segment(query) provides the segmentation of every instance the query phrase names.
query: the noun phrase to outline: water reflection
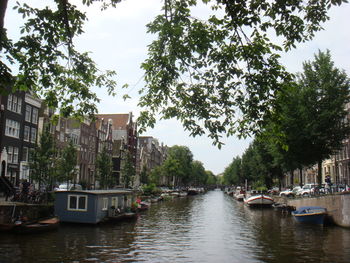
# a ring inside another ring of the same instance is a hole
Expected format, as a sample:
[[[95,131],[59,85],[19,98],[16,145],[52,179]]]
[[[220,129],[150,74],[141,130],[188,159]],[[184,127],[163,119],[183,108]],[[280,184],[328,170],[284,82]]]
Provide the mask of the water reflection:
[[[348,229],[336,227],[304,226],[296,223],[290,215],[283,215],[271,209],[251,209],[236,201],[219,191],[213,191],[203,195],[178,199],[153,205],[150,210],[140,216],[136,221],[94,226],[62,224],[57,232],[45,233],[39,235],[21,236],[1,233],[0,244],[0,262],[245,262],[249,263],[262,262],[284,262],[288,263],[311,262],[349,262],[350,252],[350,233]]]

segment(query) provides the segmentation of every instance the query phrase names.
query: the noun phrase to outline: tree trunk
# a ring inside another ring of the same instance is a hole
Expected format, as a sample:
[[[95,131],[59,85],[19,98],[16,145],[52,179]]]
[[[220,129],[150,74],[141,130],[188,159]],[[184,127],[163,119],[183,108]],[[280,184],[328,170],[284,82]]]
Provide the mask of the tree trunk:
[[[4,20],[7,7],[8,1],[9,0],[1,0],[0,3],[0,30],[1,32],[4,28]]]
[[[300,176],[300,186],[304,185],[303,184],[302,171],[302,167],[299,168]]]
[[[282,186],[283,174],[282,170],[279,169],[278,174],[279,172],[278,177],[278,183],[279,189],[281,192]]]
[[[294,174],[293,170],[290,171],[291,175],[291,185],[294,186]]]
[[[321,187],[322,181],[322,160],[319,160],[318,163],[318,169],[317,180],[317,184],[318,182],[319,187]]]

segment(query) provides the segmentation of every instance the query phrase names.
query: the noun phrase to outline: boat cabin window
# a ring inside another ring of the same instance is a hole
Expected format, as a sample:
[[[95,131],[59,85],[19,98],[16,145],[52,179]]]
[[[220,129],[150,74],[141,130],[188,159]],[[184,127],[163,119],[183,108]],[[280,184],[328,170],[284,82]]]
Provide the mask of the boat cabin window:
[[[118,197],[112,197],[111,200],[111,206],[117,208],[118,206]]]
[[[103,211],[108,210],[108,198],[103,198],[103,205],[102,209]]]
[[[73,211],[87,211],[87,196],[85,195],[68,195],[68,210]]]

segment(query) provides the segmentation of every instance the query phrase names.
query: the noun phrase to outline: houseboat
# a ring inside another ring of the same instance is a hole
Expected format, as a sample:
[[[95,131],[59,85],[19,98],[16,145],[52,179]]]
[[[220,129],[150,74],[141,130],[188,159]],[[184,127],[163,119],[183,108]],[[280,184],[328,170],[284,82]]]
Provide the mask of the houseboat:
[[[133,190],[121,189],[116,190],[85,190],[63,191],[59,191],[55,192],[56,197],[55,200],[55,213],[59,218],[61,222],[83,223],[96,224],[102,221],[108,220],[109,216],[116,211],[120,214],[128,212],[131,208],[134,201],[135,203],[135,196]]]

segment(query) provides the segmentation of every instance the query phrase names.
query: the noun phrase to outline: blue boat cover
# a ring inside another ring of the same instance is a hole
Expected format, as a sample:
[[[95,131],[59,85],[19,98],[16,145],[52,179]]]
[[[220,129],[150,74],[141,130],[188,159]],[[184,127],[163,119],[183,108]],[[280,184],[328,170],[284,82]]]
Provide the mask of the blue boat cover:
[[[318,206],[302,206],[304,207],[300,207],[294,211],[294,214],[304,214],[318,212],[322,212],[320,211],[325,212],[326,210],[326,208]]]

